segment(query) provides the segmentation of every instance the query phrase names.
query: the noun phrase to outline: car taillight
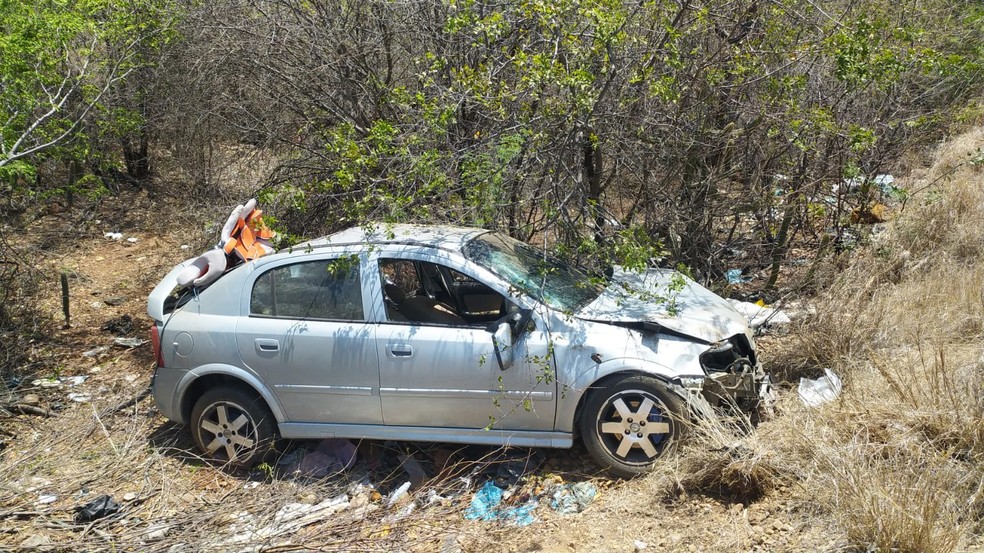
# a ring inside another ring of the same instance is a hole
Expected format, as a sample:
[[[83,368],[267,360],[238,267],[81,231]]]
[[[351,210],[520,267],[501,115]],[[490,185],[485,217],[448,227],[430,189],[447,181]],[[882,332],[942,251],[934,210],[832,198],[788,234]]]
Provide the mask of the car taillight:
[[[151,326],[151,340],[156,364],[159,368],[164,366],[163,354],[161,347],[159,326],[156,323]]]

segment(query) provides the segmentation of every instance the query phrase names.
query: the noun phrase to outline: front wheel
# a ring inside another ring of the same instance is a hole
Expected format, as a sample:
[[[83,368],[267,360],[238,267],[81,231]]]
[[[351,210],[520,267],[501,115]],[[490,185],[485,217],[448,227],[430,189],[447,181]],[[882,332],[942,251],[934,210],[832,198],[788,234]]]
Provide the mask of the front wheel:
[[[630,478],[650,471],[658,458],[675,445],[683,430],[686,410],[683,399],[667,390],[662,382],[654,378],[645,376],[627,376],[612,381],[592,391],[587,399],[580,417],[580,431],[587,450],[597,463],[615,477]]]
[[[273,417],[263,400],[254,394],[237,387],[222,386],[206,391],[195,404],[191,416],[191,429],[195,442],[208,458],[216,462],[249,468],[260,462],[272,446],[276,433],[276,425]]]

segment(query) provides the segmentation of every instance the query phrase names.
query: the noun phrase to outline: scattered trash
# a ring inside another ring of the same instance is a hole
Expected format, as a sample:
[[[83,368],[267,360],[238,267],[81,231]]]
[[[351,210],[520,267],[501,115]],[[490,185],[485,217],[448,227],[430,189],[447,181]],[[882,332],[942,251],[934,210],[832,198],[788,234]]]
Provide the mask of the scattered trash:
[[[152,541],[162,539],[166,535],[169,530],[171,526],[167,524],[155,524],[157,525],[152,525],[147,528],[144,535],[145,539]]]
[[[123,238],[123,234],[118,232],[108,232],[104,233],[104,238],[108,238],[114,240],[120,240]]]
[[[295,471],[290,471],[302,476],[320,479],[343,470],[342,466],[334,457],[318,451],[314,451],[308,453],[302,458]]]
[[[52,503],[57,500],[57,496],[50,494],[41,494],[39,496],[38,503],[43,505]]]
[[[88,351],[82,354],[82,357],[95,357],[102,353],[109,351],[109,346],[100,346],[91,349]]]
[[[186,244],[182,244],[179,248],[182,250],[185,250],[190,249],[190,245]]]
[[[91,397],[89,394],[85,394],[72,392],[67,395],[67,399],[79,403],[83,403],[91,401]]]
[[[277,511],[271,524],[264,527],[256,528],[253,522],[254,518],[250,513],[242,512],[236,514],[227,532],[231,536],[222,543],[229,544],[252,543],[292,534],[300,528],[321,522],[328,519],[336,513],[349,508],[351,504],[349,497],[345,494],[327,499],[317,504],[291,503],[283,506]],[[249,551],[255,550],[250,547]],[[226,549],[220,547],[216,549]]]
[[[571,484],[563,484],[557,487],[553,493],[550,503],[551,507],[560,514],[573,514],[581,512],[594,500],[597,495],[597,488],[590,482],[578,482]]]
[[[496,486],[492,481],[488,481],[474,496],[464,515],[467,520],[498,521],[508,522],[520,526],[527,526],[535,521],[533,511],[538,504],[537,499],[532,499],[520,506],[501,509],[497,507],[502,502],[504,491]]]
[[[420,488],[429,478],[422,465],[411,455],[400,454],[398,457],[404,470],[408,475],[411,483],[414,488]]]
[[[139,239],[135,237],[131,237],[126,240],[129,243],[136,243],[138,240]]]
[[[77,386],[82,384],[89,378],[85,375],[77,375],[79,376],[74,376],[60,379],[69,386]]]
[[[56,378],[46,378],[42,379],[37,379],[32,382],[32,385],[44,388],[52,388],[61,387],[62,383],[60,379]]]
[[[387,507],[395,505],[400,499],[406,495],[410,487],[411,483],[407,481],[399,487],[391,492],[387,499],[386,503]]]
[[[811,379],[801,378],[800,381],[798,391],[801,401],[806,405],[810,407],[817,407],[838,397],[842,390],[842,383],[839,377],[829,369],[824,368],[825,375],[816,379]]]
[[[765,326],[776,326],[785,325],[791,323],[790,317],[783,311],[777,308],[767,307],[763,304],[752,303],[729,299],[729,301],[736,310],[748,320],[751,327],[756,329]]]
[[[114,340],[114,345],[120,346],[122,347],[133,348],[141,346],[147,343],[147,340],[136,338],[131,338],[119,337]]]
[[[83,506],[78,508],[74,518],[76,523],[82,523],[94,521],[116,513],[121,509],[120,505],[108,495],[101,495]]]
[[[329,438],[322,440],[314,451],[309,452],[302,449],[295,450],[278,461],[278,465],[287,467],[285,473],[312,478],[323,478],[340,472],[352,466],[356,459],[356,447],[349,440]]]
[[[119,317],[111,319],[101,326],[101,330],[113,333],[119,336],[124,336],[133,332],[133,321],[131,316],[127,315],[123,315]]]
[[[416,503],[412,502],[409,502],[396,513],[387,516],[382,519],[383,522],[392,523],[406,518],[412,514],[416,507]]]
[[[648,548],[648,543],[645,542],[640,540],[635,540],[633,543],[636,551],[642,551]]]
[[[742,277],[742,270],[736,268],[734,269],[728,269],[725,273],[725,278],[729,284],[740,284],[749,282],[753,279],[750,277]]]
[[[490,463],[490,469],[483,473],[492,477],[495,485],[501,488],[507,488],[516,484],[528,473],[537,469],[544,462],[545,457],[540,450],[507,450],[496,459]]]
[[[106,306],[100,301],[94,301],[90,303],[90,307],[94,309],[101,309]]]
[[[356,446],[350,441],[346,439],[328,438],[321,441],[318,446],[317,451],[330,455],[339,461],[344,469],[350,468],[356,460],[357,452]]]

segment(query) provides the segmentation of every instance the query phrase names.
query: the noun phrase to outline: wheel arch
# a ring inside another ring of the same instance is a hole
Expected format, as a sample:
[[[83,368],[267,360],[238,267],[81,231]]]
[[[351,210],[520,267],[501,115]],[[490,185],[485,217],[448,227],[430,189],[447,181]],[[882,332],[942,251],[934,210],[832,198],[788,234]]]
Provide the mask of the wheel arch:
[[[238,387],[261,398],[278,423],[285,421],[284,414],[280,406],[256,376],[237,368],[220,365],[218,366],[205,366],[188,373],[180,387],[182,391],[180,395],[179,411],[184,421],[189,421],[192,409],[199,398],[208,390],[221,385]]]

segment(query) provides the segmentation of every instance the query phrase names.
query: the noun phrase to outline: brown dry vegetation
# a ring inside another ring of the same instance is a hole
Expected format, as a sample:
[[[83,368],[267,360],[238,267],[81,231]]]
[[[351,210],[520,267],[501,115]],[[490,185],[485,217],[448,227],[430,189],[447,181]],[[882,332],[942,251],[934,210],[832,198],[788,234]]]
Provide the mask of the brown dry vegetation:
[[[44,410],[64,406],[50,417],[1,413],[0,417],[0,550],[122,550],[145,551],[251,550],[590,551],[729,551],[858,551],[941,552],[982,550],[984,493],[984,362],[981,357],[984,275],[984,167],[980,164],[984,132],[978,129],[941,145],[932,166],[916,169],[902,181],[910,195],[894,222],[855,250],[841,254],[815,275],[838,275],[816,286],[825,291],[810,300],[816,313],[800,317],[787,333],[762,341],[767,364],[780,375],[816,374],[827,366],[844,379],[844,393],[836,400],[813,410],[799,403],[793,383],[782,388],[776,415],[745,437],[712,423],[698,425],[679,454],[666,459],[652,476],[629,482],[610,482],[585,473],[579,452],[547,452],[548,464],[535,476],[542,481],[561,468],[566,479],[594,478],[603,493],[585,512],[561,517],[541,502],[537,522],[525,529],[463,520],[470,492],[454,497],[454,486],[482,460],[466,456],[447,474],[410,493],[419,505],[410,516],[400,517],[408,502],[390,506],[373,494],[351,487],[365,475],[355,472],[314,482],[229,473],[196,459],[188,432],[165,422],[143,395],[153,367],[148,348],[112,349],[94,359],[80,353],[108,341],[98,326],[113,316],[130,313],[144,332],[143,297],[168,266],[188,254],[177,246],[186,242],[197,248],[211,240],[198,221],[215,219],[220,213],[184,215],[164,225],[151,222],[158,207],[178,200],[135,194],[123,201],[98,207],[98,216],[83,218],[68,212],[53,213],[31,228],[54,228],[68,220],[87,242],[58,241],[49,230],[23,234],[16,240],[36,246],[36,264],[47,270],[73,270],[73,328],[48,330],[49,339],[31,344],[24,360],[55,359],[62,375],[88,375],[80,389],[93,396],[90,404],[65,400],[68,389],[52,390],[23,386],[17,394],[38,393]],[[75,524],[73,508],[100,494],[110,494],[124,505],[120,514],[91,523]],[[291,503],[315,505],[347,493],[345,508],[327,503],[303,516],[290,517]],[[41,300],[44,310],[57,319],[61,301],[54,289]],[[139,237],[136,246],[102,239],[108,229]],[[384,491],[404,479],[396,470],[375,482]],[[93,302],[111,295],[123,295],[123,305],[94,307]],[[450,499],[427,502],[430,490]],[[51,504],[38,501],[42,495],[56,496]]]

